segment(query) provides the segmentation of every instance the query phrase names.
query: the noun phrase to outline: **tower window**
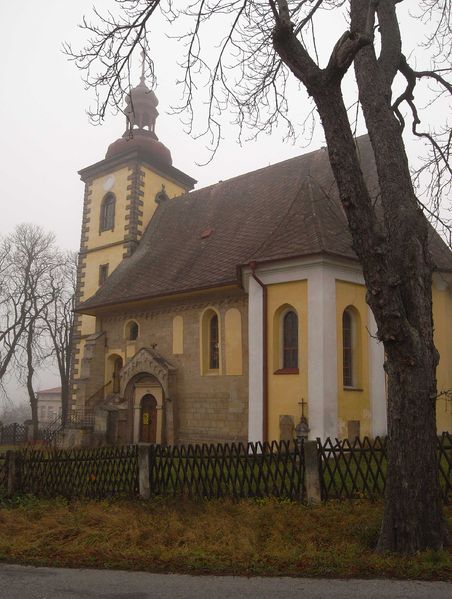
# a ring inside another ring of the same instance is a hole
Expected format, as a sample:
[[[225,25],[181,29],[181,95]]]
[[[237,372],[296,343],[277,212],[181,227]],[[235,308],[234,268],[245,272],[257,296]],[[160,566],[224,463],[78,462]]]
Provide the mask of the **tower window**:
[[[108,277],[109,271],[109,264],[107,263],[108,264],[103,264],[99,265],[99,286],[102,286],[105,282]]]
[[[99,228],[100,232],[114,229],[115,211],[115,197],[113,193],[109,193],[103,198],[100,211]]]

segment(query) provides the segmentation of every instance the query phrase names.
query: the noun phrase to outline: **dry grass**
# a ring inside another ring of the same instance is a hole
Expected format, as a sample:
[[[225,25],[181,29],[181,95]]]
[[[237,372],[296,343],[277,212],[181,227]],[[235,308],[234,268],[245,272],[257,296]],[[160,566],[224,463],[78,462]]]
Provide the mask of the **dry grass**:
[[[147,502],[136,501],[68,502],[61,500],[48,501],[26,498],[0,506],[0,560],[4,561],[40,565],[111,568],[154,571],[248,575],[279,575],[341,577],[392,577],[426,579],[450,579],[452,572],[451,552],[428,552],[411,557],[375,554],[372,550],[377,538],[383,505],[366,501],[332,502],[320,507],[306,507],[296,503],[269,500],[247,501],[192,501],[157,499]],[[452,509],[448,508],[446,513],[452,525]]]

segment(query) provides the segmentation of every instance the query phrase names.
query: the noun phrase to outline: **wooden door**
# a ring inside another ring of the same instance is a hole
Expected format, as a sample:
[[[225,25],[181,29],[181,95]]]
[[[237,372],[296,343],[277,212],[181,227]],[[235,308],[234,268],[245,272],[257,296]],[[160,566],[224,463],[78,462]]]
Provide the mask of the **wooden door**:
[[[144,443],[156,443],[157,413],[157,403],[155,398],[153,395],[147,394],[142,399],[140,405],[140,429],[139,442]]]

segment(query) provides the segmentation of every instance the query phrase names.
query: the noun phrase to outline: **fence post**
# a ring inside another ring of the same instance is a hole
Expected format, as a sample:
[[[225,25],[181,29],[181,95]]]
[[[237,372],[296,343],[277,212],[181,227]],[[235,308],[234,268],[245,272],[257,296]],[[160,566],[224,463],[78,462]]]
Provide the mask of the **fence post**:
[[[139,491],[141,498],[146,499],[150,499],[150,475],[149,460],[150,444],[140,444],[138,447],[138,457],[139,479]]]
[[[21,456],[20,451],[8,450],[6,453],[7,483],[7,495],[11,497],[16,494],[20,490],[21,484]]]
[[[317,504],[321,502],[321,492],[319,470],[319,458],[317,445],[317,441],[304,441],[304,448],[305,476],[306,496],[307,502],[313,504]]]

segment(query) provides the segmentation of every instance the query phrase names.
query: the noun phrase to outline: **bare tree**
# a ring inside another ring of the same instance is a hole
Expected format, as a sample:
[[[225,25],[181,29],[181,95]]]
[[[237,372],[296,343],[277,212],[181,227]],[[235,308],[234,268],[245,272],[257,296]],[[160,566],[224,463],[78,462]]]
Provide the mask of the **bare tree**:
[[[47,308],[53,299],[52,283],[54,279],[54,272],[60,264],[60,256],[56,250],[54,236],[35,225],[23,224],[16,227],[15,231],[9,236],[11,251],[11,271],[8,277],[15,283],[10,285],[12,306],[18,306],[18,312],[23,315],[14,340],[14,347],[9,347],[13,352],[11,358],[15,367],[15,374],[26,386],[30,403],[34,438],[38,436],[38,413],[37,398],[34,386],[35,371],[42,366],[49,354],[45,340],[45,330],[43,318]]]
[[[26,255],[21,274],[16,270],[17,256],[15,245],[16,235],[22,234],[17,230],[14,234],[2,240],[0,251],[0,268],[1,272],[0,295],[0,381],[2,381],[13,359],[19,342],[26,329],[29,319],[32,306],[32,300],[30,294],[30,286],[33,255]]]
[[[77,258],[73,251],[60,255],[56,268],[51,273],[50,281],[51,301],[44,307],[42,318],[44,325],[44,332],[48,335],[50,344],[50,357],[56,361],[61,382],[62,424],[66,423],[69,408],[71,359],[73,333],[74,327],[74,310]]]
[[[175,4],[169,0],[118,0],[119,13],[102,15],[95,11],[94,21],[82,22],[90,37],[85,47],[77,52],[66,46],[66,51],[86,73],[86,83],[97,92],[98,107],[93,117],[101,121],[109,104],[119,109],[129,85],[131,57],[139,46],[147,47],[146,27],[157,19],[165,18],[173,29],[180,24],[179,42],[185,42],[183,106],[193,124],[196,94],[208,83],[207,131],[211,134],[214,149],[220,138],[219,114],[230,106],[240,127],[249,124],[257,131],[270,130],[279,119],[285,120],[290,135],[295,133],[288,117],[287,87],[292,76],[301,83],[314,103],[324,129],[330,162],[353,239],[353,247],[361,262],[368,292],[366,298],[378,324],[378,337],[385,347],[389,406],[388,414],[389,454],[386,500],[379,549],[411,553],[427,548],[439,549],[447,540],[447,530],[443,520],[436,460],[436,367],[440,358],[433,342],[432,301],[432,274],[434,267],[428,248],[429,227],[414,189],[402,135],[406,119],[410,120],[413,133],[429,143],[431,151],[422,168],[430,178],[432,197],[431,213],[438,215],[439,202],[450,186],[450,128],[421,128],[420,109],[415,105],[414,94],[419,83],[428,79],[434,98],[441,100],[450,95],[451,0],[421,0],[411,5],[416,17],[424,19],[427,35],[422,47],[422,58],[429,52],[429,68],[416,71],[403,52],[397,0],[189,0]],[[380,192],[378,203],[373,199],[362,174],[351,122],[343,96],[343,78],[354,64],[358,105],[362,110],[376,160]],[[347,20],[349,28],[338,36],[323,67],[318,54],[327,44],[323,21],[326,11],[334,11],[334,26]],[[217,47],[207,46],[205,31],[212,23],[218,28],[214,39],[221,40]],[[154,76],[152,60],[147,58],[148,76]],[[404,79],[403,92],[394,92]]]

